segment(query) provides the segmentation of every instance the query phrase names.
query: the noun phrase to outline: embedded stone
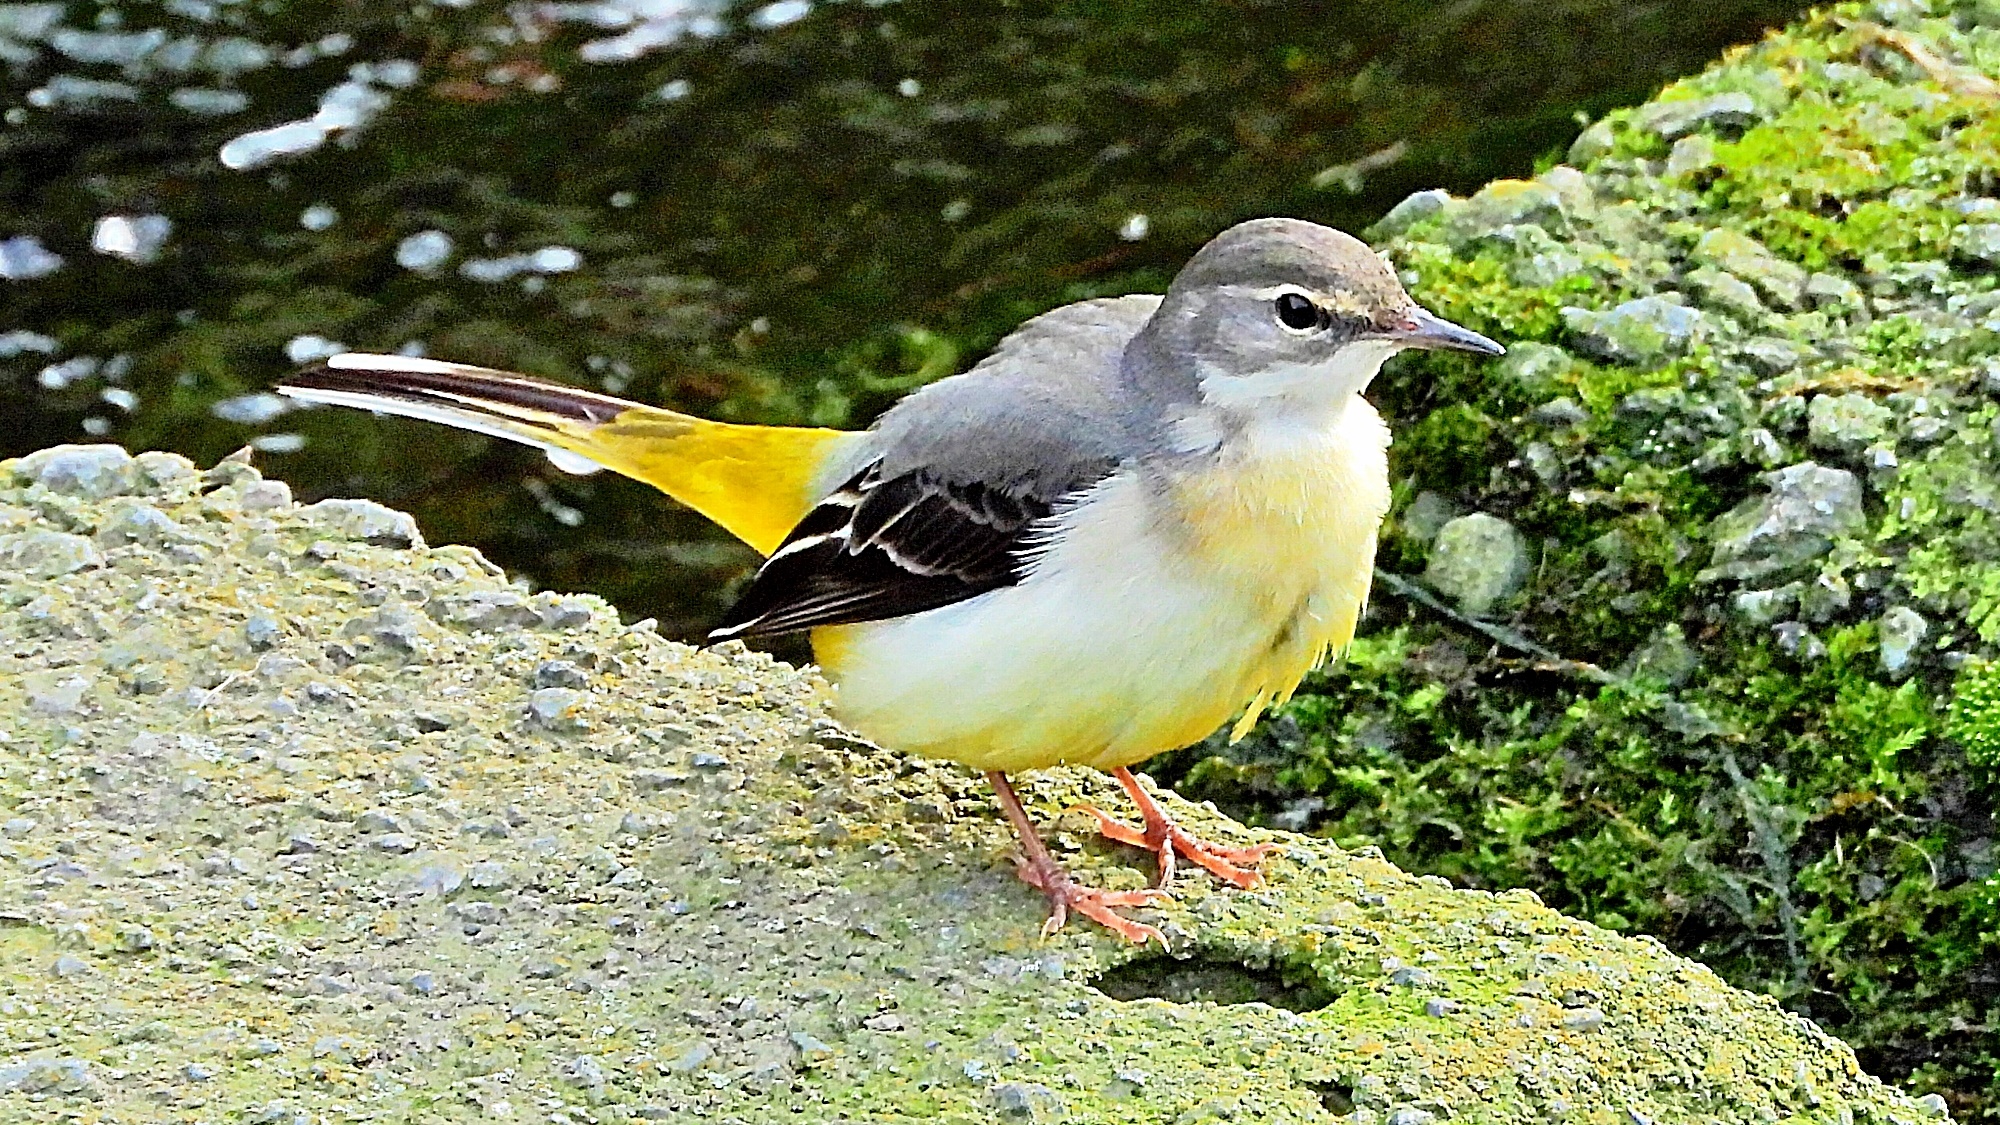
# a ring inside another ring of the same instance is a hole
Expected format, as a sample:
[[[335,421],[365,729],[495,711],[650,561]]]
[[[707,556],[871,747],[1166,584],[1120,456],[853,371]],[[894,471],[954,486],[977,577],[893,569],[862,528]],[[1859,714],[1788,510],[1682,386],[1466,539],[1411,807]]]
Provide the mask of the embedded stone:
[[[1717,160],[1717,151],[1713,140],[1705,134],[1696,133],[1683,137],[1674,143],[1667,160],[1666,171],[1669,176],[1682,177],[1714,166]]]
[[[1818,625],[1826,624],[1848,609],[1852,600],[1851,585],[1841,575],[1822,573],[1804,586],[1799,598],[1799,610],[1802,617],[1810,623]]]
[[[1589,411],[1573,398],[1562,396],[1536,406],[1528,415],[1532,420],[1554,428],[1566,428],[1583,423],[1590,418]]]
[[[1741,433],[1737,441],[1737,450],[1744,460],[1767,469],[1776,467],[1788,459],[1783,445],[1769,429],[1762,427],[1754,427]]]
[[[1750,284],[1730,273],[1710,266],[1703,266],[1691,271],[1686,278],[1686,284],[1696,295],[1704,306],[1716,308],[1755,323],[1768,315],[1769,311]]]
[[[1400,235],[1416,224],[1443,212],[1452,201],[1450,193],[1443,189],[1428,189],[1410,194],[1390,209],[1368,232],[1370,238],[1388,238]]]
[[[1428,543],[1435,539],[1440,529],[1458,513],[1449,501],[1436,491],[1426,490],[1417,494],[1402,514],[1399,521],[1404,535],[1419,542]]]
[[[1942,440],[1951,434],[1951,418],[1948,404],[1943,400],[1930,394],[1899,392],[1888,397],[1888,404],[1904,412],[1905,416],[1900,427],[1900,437],[1918,445],[1930,445]]]
[[[1800,349],[1790,342],[1778,337],[1756,337],[1738,346],[1734,353],[1759,374],[1768,376],[1781,374],[1796,369],[1803,359]]]
[[[1854,284],[1836,275],[1822,272],[1811,274],[1807,280],[1803,295],[1813,309],[1850,309],[1860,306],[1861,293]]]
[[[102,559],[92,542],[84,536],[38,527],[29,530],[0,535],[0,571],[10,571],[38,578],[53,578],[102,564]]]
[[[1691,252],[1694,261],[1729,273],[1751,284],[1773,303],[1784,309],[1797,309],[1803,306],[1808,275],[1804,269],[1775,255],[1755,239],[1731,228],[1719,227],[1708,230],[1699,240]]]
[[[197,484],[200,473],[191,461],[181,455],[164,451],[150,450],[133,455],[134,466],[143,484],[149,486],[142,491],[157,495],[183,493],[193,489]]]
[[[329,499],[304,507],[300,514],[307,520],[345,538],[398,547],[423,547],[423,539],[412,516],[386,507],[373,501],[349,499]]]
[[[1747,590],[1737,593],[1731,601],[1735,611],[1748,623],[1754,626],[1770,625],[1792,614],[1799,600],[1803,586],[1796,581],[1771,589]]]
[[[1510,224],[1497,229],[1489,236],[1491,240],[1507,246],[1509,251],[1508,279],[1525,288],[1539,288],[1553,285],[1586,272],[1584,259],[1572,250],[1569,243],[1559,241],[1540,226],[1521,224]]]
[[[1566,225],[1562,194],[1556,187],[1529,180],[1500,180],[1490,184],[1464,202],[1450,223],[1453,244],[1462,244],[1507,226],[1527,225],[1559,229]]]
[[[1879,659],[1883,672],[1893,678],[1901,678],[1908,673],[1919,646],[1927,637],[1929,630],[1928,621],[1916,611],[1906,606],[1897,606],[1886,612],[1878,623]]]
[[[1700,312],[1681,303],[1678,294],[1661,294],[1634,299],[1604,311],[1567,307],[1560,311],[1579,352],[1604,361],[1643,367],[1655,366],[1686,351],[1701,329],[1704,318]]]
[[[43,669],[29,672],[22,677],[25,701],[29,709],[38,713],[56,716],[72,715],[83,710],[91,683],[87,676],[69,669]]]
[[[1572,165],[1587,166],[1610,154],[1615,148],[1615,134],[1610,118],[1601,118],[1585,128],[1572,143],[1567,153],[1567,159]]]
[[[290,486],[282,480],[261,480],[244,485],[240,490],[239,501],[244,511],[261,511],[288,508],[293,502]]]
[[[1713,547],[1710,565],[1698,573],[1697,580],[1707,582],[1722,580],[1752,581],[1793,569],[1829,552],[1837,538],[1858,534],[1867,528],[1861,482],[1852,472],[1809,461],[1759,475],[1768,492],[1748,499],[1715,520],[1709,528]]]
[[[1963,261],[1986,267],[2000,265],[2000,223],[1987,222],[1983,223],[1969,223],[1959,226],[1953,235],[1951,244],[1954,256]]]
[[[1868,396],[1850,393],[1836,396],[1823,394],[1813,397],[1808,407],[1808,440],[1815,448],[1848,455],[1857,454],[1888,435],[1895,420],[1891,410]]]
[[[1762,115],[1751,96],[1739,90],[1696,99],[1653,102],[1634,113],[1633,124],[1666,140],[1674,140],[1700,129],[1744,129],[1756,123]]]
[[[1448,521],[1437,532],[1424,578],[1434,589],[1456,601],[1460,610],[1470,616],[1483,616],[1507,598],[1522,590],[1530,569],[1528,546],[1524,538],[1509,522],[1486,513],[1474,513]]]
[[[530,697],[528,707],[529,718],[533,725],[552,731],[578,731],[589,726],[584,714],[590,698],[584,693],[571,688],[547,687],[534,691]]]
[[[1507,355],[1496,364],[1496,374],[1501,378],[1508,380],[1533,397],[1542,397],[1563,388],[1559,378],[1575,366],[1573,358],[1561,347],[1530,341],[1509,344]]]
[[[1777,644],[1781,651],[1808,663],[1816,661],[1826,655],[1827,649],[1824,642],[1804,623],[1796,621],[1786,621],[1775,625],[1772,631]]]
[[[1686,683],[1700,667],[1700,657],[1688,643],[1679,624],[1669,623],[1658,631],[1630,656],[1621,670],[1624,678],[1649,681],[1669,687],[1679,687]]]
[[[122,498],[109,506],[110,514],[97,530],[96,540],[107,548],[134,544],[157,546],[188,540],[189,536],[185,528],[158,508],[142,500]]]
[[[95,499],[130,492],[139,485],[139,475],[132,456],[119,446],[104,444],[87,445],[60,445],[28,454],[15,463],[14,473],[51,491]]]

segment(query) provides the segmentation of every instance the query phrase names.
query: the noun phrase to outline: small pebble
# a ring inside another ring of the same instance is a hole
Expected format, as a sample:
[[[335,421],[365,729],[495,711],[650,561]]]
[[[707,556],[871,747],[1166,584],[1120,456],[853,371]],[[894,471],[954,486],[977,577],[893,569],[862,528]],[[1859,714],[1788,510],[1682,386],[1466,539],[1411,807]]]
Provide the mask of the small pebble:
[[[715,1054],[713,1048],[703,1042],[690,1049],[669,1064],[669,1069],[678,1073],[687,1073],[700,1069],[713,1059]]]
[[[1570,1031],[1586,1032],[1599,1030],[1604,1024],[1606,1017],[1602,1010],[1594,1007],[1586,1007],[1568,1011],[1563,1018],[1563,1026]]]
[[[589,685],[589,675],[572,661],[553,660],[542,663],[536,670],[534,680],[537,687],[583,688]]]
[[[364,834],[391,833],[403,831],[403,825],[392,813],[382,810],[372,810],[359,816],[355,822],[355,829]]]

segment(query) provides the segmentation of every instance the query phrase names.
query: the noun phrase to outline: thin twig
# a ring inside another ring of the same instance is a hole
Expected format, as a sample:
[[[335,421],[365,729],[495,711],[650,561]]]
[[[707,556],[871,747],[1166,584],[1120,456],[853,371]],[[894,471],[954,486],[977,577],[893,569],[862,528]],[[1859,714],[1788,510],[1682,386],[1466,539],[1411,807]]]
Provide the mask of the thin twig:
[[[1793,875],[1788,847],[1771,818],[1766,804],[1740,769],[1732,749],[1725,746],[1720,758],[1749,822],[1756,851],[1768,874],[1768,884],[1775,895],[1777,913],[1792,973],[1794,990],[1804,991],[1809,970],[1799,926],[1797,909],[1791,898]]]
[[[1627,681],[1593,664],[1564,657],[1509,627],[1472,618],[1451,608],[1426,589],[1402,576],[1378,567],[1374,570],[1374,583],[1397,597],[1420,604],[1464,628],[1477,632],[1505,647],[1542,661],[1541,667],[1608,685],[1631,686]]]

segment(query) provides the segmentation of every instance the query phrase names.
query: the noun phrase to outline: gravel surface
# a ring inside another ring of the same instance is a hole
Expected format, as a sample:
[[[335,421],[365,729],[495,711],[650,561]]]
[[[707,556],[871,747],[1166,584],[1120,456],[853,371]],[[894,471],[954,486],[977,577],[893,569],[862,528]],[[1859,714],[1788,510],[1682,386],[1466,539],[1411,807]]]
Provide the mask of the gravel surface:
[[[1523,891],[1489,896],[1410,877],[1374,856],[1291,835],[1266,887],[1248,894],[1184,875],[1178,902],[1145,914],[1175,939],[1175,958],[1123,946],[1084,924],[1042,941],[1040,897],[1011,876],[1008,829],[976,776],[854,742],[825,719],[819,678],[733,646],[704,651],[665,641],[589,597],[525,592],[468,549],[427,547],[408,517],[365,501],[294,505],[285,487],[234,461],[201,472],[176,455],[62,446],[0,465],[0,1115],[11,1121],[685,1120],[1346,1121],[1923,1121],[1932,1109],[1860,1074],[1849,1050],[1803,1021],[1663,950],[1556,915]],[[1091,842],[1076,800],[1119,801],[1101,775],[1059,770],[1024,778],[1026,799],[1086,879],[1137,887],[1151,870],[1145,856]],[[1260,835],[1179,801],[1178,812],[1226,839]]]

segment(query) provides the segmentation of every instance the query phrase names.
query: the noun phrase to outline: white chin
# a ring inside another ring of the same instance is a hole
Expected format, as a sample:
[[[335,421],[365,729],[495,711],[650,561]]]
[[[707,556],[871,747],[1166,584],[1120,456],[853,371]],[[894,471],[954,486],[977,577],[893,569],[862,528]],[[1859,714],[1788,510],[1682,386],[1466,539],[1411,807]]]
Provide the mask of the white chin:
[[[1383,340],[1364,340],[1347,344],[1321,362],[1277,364],[1246,375],[1226,375],[1213,371],[1204,374],[1200,384],[1204,399],[1211,405],[1226,408],[1249,409],[1281,405],[1293,408],[1318,404],[1335,406],[1365,389],[1387,359],[1399,349],[1394,342]]]

